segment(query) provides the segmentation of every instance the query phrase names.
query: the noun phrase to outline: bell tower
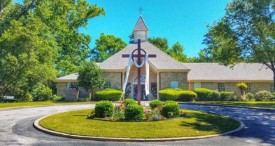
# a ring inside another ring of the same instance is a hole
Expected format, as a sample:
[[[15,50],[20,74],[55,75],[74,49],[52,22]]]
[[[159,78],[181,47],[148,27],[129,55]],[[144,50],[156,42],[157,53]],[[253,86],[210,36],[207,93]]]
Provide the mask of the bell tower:
[[[148,35],[148,31],[149,31],[146,25],[142,16],[139,16],[138,20],[133,30],[134,38],[134,42],[137,42],[139,38],[142,41],[147,41]]]

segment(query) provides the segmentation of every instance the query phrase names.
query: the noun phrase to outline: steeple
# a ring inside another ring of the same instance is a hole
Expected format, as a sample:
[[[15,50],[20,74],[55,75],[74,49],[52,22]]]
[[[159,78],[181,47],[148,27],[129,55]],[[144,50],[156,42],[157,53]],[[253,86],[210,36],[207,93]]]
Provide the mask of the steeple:
[[[142,16],[139,16],[138,20],[133,30],[134,38],[134,42],[137,42],[139,38],[142,41],[147,41],[148,35],[148,31],[149,31],[146,25]]]

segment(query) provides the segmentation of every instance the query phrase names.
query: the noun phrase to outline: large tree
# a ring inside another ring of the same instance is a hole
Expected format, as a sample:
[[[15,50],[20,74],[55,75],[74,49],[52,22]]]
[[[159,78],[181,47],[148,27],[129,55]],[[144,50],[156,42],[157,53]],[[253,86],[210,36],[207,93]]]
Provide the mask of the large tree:
[[[165,38],[158,37],[154,37],[152,38],[148,38],[148,41],[153,44],[164,52],[167,53],[169,49],[168,44],[168,40]]]
[[[106,35],[103,33],[102,32],[99,39],[96,39],[96,45],[92,51],[91,49],[91,55],[94,61],[98,62],[102,62],[108,58],[122,49],[126,47],[127,44],[120,38],[116,37],[113,35]]]
[[[39,18],[49,29],[54,36],[55,40],[58,44],[58,56],[55,63],[55,67],[59,70],[60,74],[63,75],[71,73],[76,71],[88,57],[90,51],[89,44],[91,39],[89,35],[85,34],[79,32],[78,29],[82,27],[86,27],[88,20],[96,16],[103,15],[105,10],[95,5],[91,5],[85,0],[24,0],[22,4],[10,4],[10,5],[1,17],[3,21],[0,22],[1,26],[0,30],[0,34],[10,27],[11,23],[9,23],[13,20],[24,22],[24,24],[28,24],[30,22],[28,20],[34,17]]]
[[[94,90],[99,88],[103,87],[104,83],[105,83],[104,79],[102,75],[103,72],[102,71],[96,64],[97,63],[91,62],[85,62],[82,68],[80,69],[78,79],[78,86],[82,87],[91,93],[91,94],[89,95],[93,97],[94,93]]]
[[[31,91],[34,86],[41,83],[46,85],[56,77],[58,70],[60,75],[68,74],[77,70],[87,58],[90,51],[89,44],[90,40],[90,36],[79,32],[78,29],[81,27],[86,27],[89,19],[104,14],[104,10],[96,5],[91,5],[85,0],[25,0],[21,3],[15,3],[10,0],[0,1],[0,75],[0,95],[9,92],[17,92],[21,94],[25,94]]]
[[[178,42],[174,44],[170,50],[169,48],[168,54],[174,58],[174,59],[179,61],[180,62],[187,62],[188,59],[186,55],[183,53],[184,49],[182,45]]]
[[[249,62],[256,62],[261,63],[265,65],[270,69],[271,69],[274,75],[274,84],[275,82],[275,25],[274,21],[275,19],[275,0],[234,0],[233,2],[229,3],[226,9],[226,15],[219,21],[212,26],[209,27],[209,32],[205,36],[204,42],[208,47],[203,51],[208,55],[218,61],[226,65],[233,64],[244,61]]]

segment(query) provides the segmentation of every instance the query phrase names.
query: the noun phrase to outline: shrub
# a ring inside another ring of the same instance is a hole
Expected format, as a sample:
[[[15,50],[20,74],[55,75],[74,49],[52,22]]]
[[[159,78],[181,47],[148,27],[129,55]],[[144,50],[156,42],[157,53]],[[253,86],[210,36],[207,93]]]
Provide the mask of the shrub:
[[[212,90],[205,88],[197,88],[195,89],[194,90],[194,91],[197,95],[197,100],[200,101],[207,101],[211,99],[212,94]]]
[[[234,92],[228,92],[224,91],[226,92],[220,92],[220,99],[223,101],[232,101],[236,100],[234,97]]]
[[[143,107],[139,105],[135,104],[129,104],[125,109],[125,120],[132,121],[138,121],[143,119],[144,118],[144,114]]]
[[[180,113],[179,110],[180,110],[179,107],[178,103],[174,101],[166,101],[161,111],[161,115],[165,116],[167,118],[173,118],[178,117]]]
[[[164,102],[157,100],[152,100],[149,104],[151,108],[151,109],[155,109],[157,107],[164,104],[162,103]]]
[[[177,99],[177,101],[191,101],[196,100],[194,99],[198,96],[197,95],[195,92],[187,90],[181,90],[183,91],[179,91],[179,95]]]
[[[270,101],[272,99],[272,95],[269,91],[264,90],[257,92],[255,95],[255,100],[258,101]]]
[[[208,100],[215,101],[219,101],[220,99],[220,93],[218,91],[214,90],[213,89],[211,96],[212,97]]]
[[[195,92],[186,90],[182,90],[178,88],[173,89],[169,88],[159,91],[159,96],[161,101],[165,101],[169,100],[176,101],[191,101],[195,99],[197,95],[196,94]]]
[[[159,97],[161,101],[173,100],[174,101],[178,99],[179,95],[179,91],[182,91],[179,89],[171,89],[167,88],[167,89],[160,90],[159,93]]]
[[[52,95],[52,90],[48,87],[42,84],[36,84],[38,85],[34,86],[34,88],[31,93],[33,98],[33,101],[46,101],[51,99]]]
[[[114,107],[111,101],[103,101],[105,100],[98,102],[95,107],[95,117],[99,118],[103,118],[112,116],[114,109]]]
[[[122,91],[121,90],[113,89],[109,89],[111,88],[100,91],[96,92],[94,99],[96,101],[104,100],[115,101],[119,101],[122,95]]]
[[[127,100],[126,98],[124,102],[126,106],[127,106],[131,104],[137,104],[135,100],[131,98],[127,98]]]
[[[51,100],[55,102],[64,101],[64,98],[60,96],[54,95],[53,96]]]
[[[78,98],[77,101],[82,102],[86,102],[91,101],[91,98],[87,97],[85,98]]]
[[[246,100],[250,101],[254,101],[255,100],[254,96],[255,95],[249,92],[246,94]]]

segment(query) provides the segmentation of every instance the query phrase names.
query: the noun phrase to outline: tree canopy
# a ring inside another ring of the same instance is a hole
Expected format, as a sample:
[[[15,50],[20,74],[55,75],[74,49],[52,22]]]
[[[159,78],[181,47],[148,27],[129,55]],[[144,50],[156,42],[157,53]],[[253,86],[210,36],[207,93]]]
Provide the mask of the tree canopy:
[[[126,47],[127,44],[120,38],[116,37],[113,35],[106,35],[103,33],[102,32],[99,39],[96,39],[96,46],[91,51],[91,55],[94,61],[98,62],[102,62],[108,58],[122,49]]]
[[[58,75],[65,75],[74,72],[76,72],[87,58],[90,51],[89,44],[91,39],[89,35],[81,33],[77,30],[81,27],[86,27],[89,19],[100,15],[104,15],[104,10],[98,6],[89,4],[86,0],[25,0],[21,3],[15,3],[10,0],[1,0],[0,5],[0,74],[0,93],[1,95],[8,92],[13,92],[10,94],[20,94],[27,95],[37,83],[46,85]]]
[[[209,27],[209,32],[205,36],[204,43],[208,46],[204,51],[209,57],[214,59],[226,65],[233,64],[240,62],[255,62],[262,63],[272,70],[274,74],[274,83],[275,81],[275,39],[275,22],[274,24],[275,16],[275,0],[234,0],[233,2],[229,3],[226,9],[226,14],[221,20],[217,22],[213,25]]]

